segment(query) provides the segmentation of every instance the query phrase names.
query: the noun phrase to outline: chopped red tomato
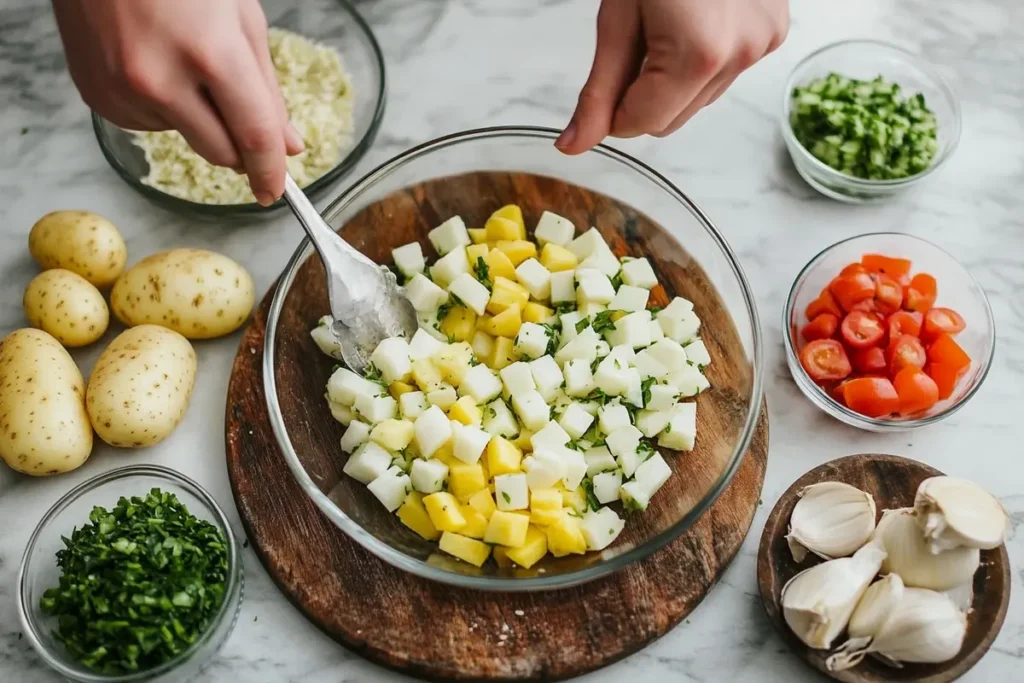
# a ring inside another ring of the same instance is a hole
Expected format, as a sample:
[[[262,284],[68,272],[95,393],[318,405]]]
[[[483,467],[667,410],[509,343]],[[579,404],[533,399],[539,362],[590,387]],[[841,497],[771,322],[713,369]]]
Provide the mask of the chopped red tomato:
[[[862,273],[868,273],[869,271],[862,263],[851,263],[844,267],[840,272],[840,276],[854,275]]]
[[[911,261],[906,259],[896,258],[878,254],[866,254],[862,257],[861,264],[870,272],[883,274],[899,282],[901,279],[906,278],[909,283],[909,275],[911,267]]]
[[[888,351],[890,375],[894,376],[905,367],[922,368],[927,360],[927,355],[924,347],[919,339],[913,336],[904,334],[891,341]]]
[[[953,364],[929,362],[925,369],[927,374],[933,379],[937,386],[938,396],[941,401],[951,397],[960,378],[966,373],[967,367],[959,367]]]
[[[935,339],[944,334],[954,335],[964,330],[966,326],[964,319],[955,311],[949,308],[935,307],[930,309],[925,313],[920,336],[926,343]]]
[[[821,313],[803,327],[801,332],[804,339],[808,341],[813,341],[819,339],[827,339],[833,337],[839,325],[839,319],[836,315],[829,313]]]
[[[838,317],[842,317],[842,312],[828,288],[826,287],[817,298],[808,305],[805,314],[808,320],[812,320],[822,313],[829,313]]]
[[[879,343],[885,335],[885,329],[876,315],[856,310],[847,315],[842,321],[841,330],[843,341],[849,346],[855,349],[861,349],[873,346]]]
[[[889,334],[889,339],[895,339],[904,334],[908,334],[914,336],[919,336],[922,324],[922,314],[917,312],[901,311],[897,311],[890,316],[887,321]]]
[[[841,380],[847,377],[852,370],[849,359],[841,343],[830,339],[821,339],[809,342],[800,353],[801,364],[810,377],[817,382]]]
[[[958,370],[969,368],[971,361],[970,356],[955,342],[951,336],[947,334],[942,334],[929,347],[927,353],[928,360],[934,363],[945,364],[952,366]]]
[[[875,298],[868,298],[859,301],[851,307],[850,311],[861,311],[869,313],[876,313],[879,309]]]
[[[878,375],[883,376],[886,374],[888,367],[884,351],[879,347],[875,346],[856,350],[851,357],[851,363],[855,371],[864,375]]]
[[[920,369],[905,366],[893,379],[893,384],[899,397],[899,412],[903,415],[908,415],[926,410],[934,405],[939,399],[939,389],[937,384],[930,376]]]
[[[934,277],[925,273],[918,273],[911,280],[904,293],[903,306],[905,310],[924,312],[933,306],[937,295],[937,283]]]
[[[832,281],[829,288],[840,307],[845,311],[853,310],[854,306],[861,301],[872,298],[875,292],[875,282],[866,272],[849,275],[841,275]]]
[[[854,411],[870,417],[884,417],[898,411],[900,407],[900,399],[893,384],[888,378],[870,377],[862,377],[843,382],[844,401],[847,407]]]
[[[899,310],[903,300],[903,288],[898,281],[884,274],[877,274],[875,277],[876,288],[875,299],[877,310],[888,315]]]

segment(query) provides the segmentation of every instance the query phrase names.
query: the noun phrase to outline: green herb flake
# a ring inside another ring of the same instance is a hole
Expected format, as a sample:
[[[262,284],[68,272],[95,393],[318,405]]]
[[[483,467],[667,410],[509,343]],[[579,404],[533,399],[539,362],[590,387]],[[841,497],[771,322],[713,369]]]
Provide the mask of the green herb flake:
[[[493,284],[489,276],[489,267],[485,260],[482,256],[478,256],[475,267],[476,278],[477,278],[479,282],[489,289],[493,289]]]
[[[507,492],[503,491],[502,496],[506,504],[511,504],[511,500],[510,496]]]
[[[583,332],[590,324],[589,318],[585,317],[576,323],[575,328],[577,334]]]
[[[567,301],[556,304],[554,309],[556,314],[561,315],[569,313],[575,311],[577,307],[575,302],[571,301]]]
[[[642,400],[643,406],[647,406],[651,400],[651,386],[657,382],[656,378],[650,377],[642,380],[641,384]]]
[[[592,326],[595,332],[601,333],[613,329],[615,324],[611,317],[616,311],[605,310],[600,312],[594,316]]]
[[[654,306],[647,309],[651,312],[652,317],[655,316],[663,310],[663,307],[659,306]]]
[[[601,505],[594,493],[592,480],[589,478],[584,478],[581,483],[589,509],[596,511],[600,509]]]
[[[381,371],[371,362],[367,367],[365,373],[365,378],[370,381],[382,386],[382,387],[387,388],[389,384],[383,379]]]

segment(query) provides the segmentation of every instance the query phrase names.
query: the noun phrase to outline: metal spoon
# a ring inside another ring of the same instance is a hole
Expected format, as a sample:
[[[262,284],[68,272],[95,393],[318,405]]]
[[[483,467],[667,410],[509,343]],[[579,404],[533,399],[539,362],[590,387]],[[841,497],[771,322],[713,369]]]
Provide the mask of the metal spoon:
[[[383,339],[401,335],[410,340],[418,326],[416,314],[393,273],[385,267],[379,266],[347,243],[322,218],[291,176],[286,174],[284,198],[304,228],[324,264],[327,273],[329,301],[334,322],[332,331],[340,343],[344,361],[353,372],[364,374],[372,352]]]

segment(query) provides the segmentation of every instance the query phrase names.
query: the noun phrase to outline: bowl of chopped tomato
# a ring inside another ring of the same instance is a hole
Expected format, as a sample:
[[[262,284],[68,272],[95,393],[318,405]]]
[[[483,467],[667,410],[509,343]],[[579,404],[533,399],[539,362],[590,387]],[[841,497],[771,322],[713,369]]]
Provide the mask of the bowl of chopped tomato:
[[[797,276],[784,310],[785,345],[788,365],[799,388],[816,406],[847,424],[871,431],[902,431],[934,423],[958,410],[976,393],[987,375],[994,349],[995,333],[992,312],[984,290],[963,265],[944,250],[925,240],[903,233],[872,233],[841,241],[816,255]]]

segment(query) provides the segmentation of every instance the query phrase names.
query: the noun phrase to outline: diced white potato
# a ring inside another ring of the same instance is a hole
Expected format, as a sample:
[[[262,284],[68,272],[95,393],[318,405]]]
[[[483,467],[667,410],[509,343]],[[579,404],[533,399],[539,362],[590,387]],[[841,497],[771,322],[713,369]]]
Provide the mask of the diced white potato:
[[[443,288],[447,288],[459,275],[470,273],[470,266],[465,246],[460,246],[449,252],[429,268],[430,275],[436,284]]]
[[[598,401],[594,400],[577,400],[578,404],[585,410],[596,418],[601,405]]]
[[[439,309],[433,309],[431,310],[417,313],[417,320],[419,328],[435,339],[445,344],[449,341],[447,336],[440,331],[440,326],[438,320]]]
[[[392,258],[396,266],[403,275],[407,278],[411,278],[416,274],[424,272],[425,268],[425,261],[421,245],[417,242],[411,242],[392,250]]]
[[[539,431],[550,419],[550,409],[539,392],[533,391],[521,394],[512,398],[514,409],[520,420],[526,428],[532,431]]]
[[[491,356],[495,342],[493,336],[481,331],[477,331],[474,335],[471,341],[471,345],[474,355],[478,358],[486,358]]]
[[[668,373],[668,369],[650,354],[648,349],[644,349],[637,353],[634,359],[633,364],[635,368],[640,374],[642,378],[654,378],[659,379],[665,377]]]
[[[660,453],[656,452],[654,454],[638,466],[634,474],[634,480],[646,488],[649,497],[659,490],[671,476],[672,472]]]
[[[530,366],[527,362],[519,361],[506,366],[499,371],[500,378],[504,387],[504,393],[509,397],[537,389]]]
[[[511,410],[505,402],[500,399],[496,399],[485,406],[482,423],[484,430],[493,435],[499,435],[508,438],[519,434],[519,427]]]
[[[650,345],[650,313],[644,309],[625,315],[614,323],[614,330],[607,336],[611,342],[617,345],[627,345],[635,349]]]
[[[693,303],[686,299],[678,296],[673,298],[671,302],[658,315],[672,318],[681,319],[688,313],[693,311],[694,307]]]
[[[580,529],[586,542],[588,550],[595,551],[604,549],[614,541],[624,528],[625,522],[610,507],[604,507],[596,511],[592,510],[585,513],[580,524]]]
[[[592,327],[588,327],[581,332],[571,341],[557,351],[555,355],[556,362],[563,365],[571,360],[583,359],[590,363],[598,357],[598,350],[602,340]]]
[[[523,356],[532,359],[536,359],[546,354],[550,339],[547,328],[537,323],[526,322],[521,325],[519,332],[515,339],[514,349]]]
[[[564,346],[570,341],[578,337],[577,324],[587,317],[583,315],[578,311],[573,311],[560,316],[561,327],[560,338],[560,346]],[[589,321],[587,326],[589,328]]]
[[[428,233],[428,237],[437,252],[443,256],[459,247],[463,247],[472,243],[463,220],[458,216],[453,216]]]
[[[627,285],[638,287],[650,290],[659,283],[651,265],[647,258],[637,258],[627,261],[622,264],[622,281]]]
[[[432,405],[428,401],[425,393],[420,391],[402,393],[399,399],[399,408],[402,418],[413,421]]]
[[[404,450],[411,443],[414,433],[414,427],[412,421],[391,419],[380,422],[373,427],[369,438],[393,453]]]
[[[628,366],[630,366],[634,363],[636,356],[635,350],[628,343],[611,347],[607,355],[609,357],[613,357],[618,359]]]
[[[626,385],[626,389],[622,396],[623,402],[638,408],[644,407],[643,400],[642,379],[640,373],[634,368],[629,368],[625,371]]]
[[[587,302],[578,305],[578,311],[586,317],[591,318],[607,310],[607,307],[599,303]]]
[[[377,444],[369,441],[362,445],[350,456],[343,469],[344,473],[364,484],[368,484],[388,470],[393,458],[392,454]]]
[[[566,445],[571,439],[570,435],[555,421],[550,421],[537,431],[529,438],[534,451],[545,448],[552,449],[557,449]]]
[[[585,396],[592,392],[596,387],[594,376],[590,367],[590,361],[583,359],[569,360],[563,368],[565,384],[565,390],[567,395],[577,397]]]
[[[411,303],[416,311],[423,313],[435,310],[447,301],[449,296],[446,291],[422,274],[416,274],[404,287],[406,297]]]
[[[653,438],[661,432],[669,423],[673,415],[673,410],[671,406],[667,408],[655,410],[644,410],[638,411],[636,418],[636,426],[646,437]]]
[[[381,373],[382,378],[389,383],[402,380],[411,373],[410,347],[408,342],[403,337],[391,337],[381,341],[371,355],[370,361]]]
[[[431,358],[438,352],[444,348],[444,344],[433,337],[429,333],[422,329],[418,329],[409,343],[408,348],[408,356],[411,361],[420,360],[426,358]]]
[[[584,458],[587,464],[587,476],[593,477],[598,473],[616,469],[617,465],[616,460],[605,445],[589,448],[584,453]]]
[[[378,384],[366,379],[347,369],[338,367],[332,374],[327,385],[327,392],[330,401],[347,406],[353,406],[358,396],[375,396],[386,391]]]
[[[678,371],[670,374],[666,377],[666,381],[677,390],[678,394],[682,397],[691,397],[696,395],[710,386],[710,384],[706,378],[697,367],[688,364]]]
[[[632,450],[624,451],[616,457],[617,462],[625,477],[631,477],[634,473],[636,469],[642,461],[642,457],[637,450]]]
[[[397,413],[397,402],[389,395],[381,395],[370,397],[364,394],[360,394],[356,399],[354,407],[358,414],[365,420],[372,424],[376,424],[394,418]]]
[[[671,385],[663,384],[654,384],[649,387],[650,399],[644,407],[648,410],[666,410],[672,408],[678,401],[679,394],[677,389]]]
[[[453,447],[453,453],[456,458],[466,463],[471,464],[478,462],[491,437],[489,433],[474,425],[465,425],[452,419],[451,423]]]
[[[370,425],[360,421],[351,421],[341,439],[340,444],[341,450],[345,453],[350,454],[369,439],[371,429]]]
[[[610,397],[624,394],[628,388],[627,370],[629,369],[628,363],[613,355],[608,355],[599,363],[594,376],[595,385]]]
[[[351,407],[332,401],[328,400],[329,408],[334,419],[343,425],[348,426],[356,417],[355,411]]]
[[[539,450],[535,450],[533,454],[524,459],[523,466],[526,471],[526,478],[530,491],[552,488],[566,476],[566,463],[559,451],[545,447]]]
[[[608,305],[608,310],[619,310],[632,312],[645,310],[649,296],[649,291],[646,289],[625,285],[620,286],[615,296]]]
[[[614,468],[613,470],[600,472],[593,477],[593,488],[594,494],[600,504],[606,505],[619,499],[620,493],[619,489],[622,483],[622,472]]]
[[[439,448],[449,441],[452,435],[450,420],[442,409],[435,404],[422,413],[416,420],[414,424],[414,435],[417,448],[421,456],[428,459],[436,453]]]
[[[685,367],[687,363],[687,354],[682,346],[671,338],[664,338],[651,345],[646,349],[647,353],[658,361],[667,369],[669,373],[677,371]]]
[[[668,425],[660,434],[658,440],[659,445],[670,449],[682,451],[693,451],[696,435],[696,403],[677,403],[673,410],[673,415]]]
[[[522,510],[527,508],[529,504],[529,490],[527,482],[527,475],[522,473],[505,474],[494,477],[496,507],[500,510],[507,511]]]
[[[551,273],[550,286],[550,299],[552,304],[557,304],[576,301],[575,280],[575,270],[565,270]]]
[[[575,255],[577,259],[581,261],[593,254],[600,245],[608,246],[601,234],[595,227],[591,227],[590,229],[565,244],[566,248]]]
[[[450,294],[455,296],[478,315],[484,315],[491,292],[472,275],[468,273],[460,273],[451,283],[448,288]]]
[[[606,305],[614,299],[615,291],[609,278],[598,270],[580,268],[576,270],[577,288],[576,287],[577,302],[582,306],[588,303]]]
[[[413,461],[410,474],[411,485],[414,490],[426,494],[435,493],[441,491],[448,476],[449,468],[443,461],[436,459],[425,460],[418,458]]]
[[[606,437],[606,445],[609,451],[617,458],[627,453],[636,451],[642,437],[642,433],[635,427],[631,425],[624,425],[610,432]],[[632,472],[627,472],[628,476]]]
[[[529,367],[535,386],[545,401],[552,402],[564,383],[563,373],[554,358],[550,355],[545,355],[530,362]]]
[[[575,226],[570,220],[552,212],[544,211],[535,228],[534,236],[541,246],[549,242],[561,245],[566,245],[573,239],[575,232]]]
[[[333,332],[332,327],[334,321],[332,316],[329,315],[321,317],[317,326],[311,330],[310,334],[315,343],[322,352],[332,358],[339,360],[343,359],[340,342]]]
[[[574,439],[579,439],[587,431],[594,420],[594,416],[577,403],[571,403],[563,412],[559,420],[559,425],[564,429],[566,433]]]
[[[469,395],[479,405],[485,404],[499,395],[502,389],[502,381],[484,364],[479,364],[471,367],[466,373],[459,387],[459,395]]]
[[[650,500],[649,494],[643,486],[634,481],[630,481],[621,485],[619,492],[625,508],[635,510],[646,510]]]
[[[580,261],[579,267],[599,270],[609,278],[613,277],[619,272],[621,265],[619,260],[603,240],[599,243],[595,244],[595,249],[589,256]]]
[[[665,315],[665,311],[661,311],[658,316],[657,319],[666,337],[674,340],[684,345],[696,337],[700,327],[700,321],[697,315],[692,311],[684,314],[678,318]]]
[[[665,337],[664,332],[657,320],[652,320],[648,323],[650,331],[650,337],[652,344]]]
[[[629,413],[625,407],[617,403],[608,403],[598,409],[598,420],[599,426],[602,432],[609,434],[617,429],[631,424]]]
[[[366,488],[380,501],[389,512],[393,512],[399,508],[404,501],[411,488],[410,479],[398,466],[390,468],[383,474],[372,481]]]
[[[443,381],[439,387],[426,393],[427,402],[434,406],[446,411],[457,401],[458,395],[454,387]]]
[[[565,469],[565,473],[562,479],[562,484],[566,490],[572,491],[579,487],[586,474],[587,466],[586,460],[581,452],[563,447],[560,452]]]
[[[687,344],[684,348],[688,360],[700,369],[711,364],[711,357],[703,341],[699,338]]]
[[[550,299],[551,273],[536,258],[529,258],[521,263],[515,270],[517,279],[529,292],[534,299],[541,301]]]

